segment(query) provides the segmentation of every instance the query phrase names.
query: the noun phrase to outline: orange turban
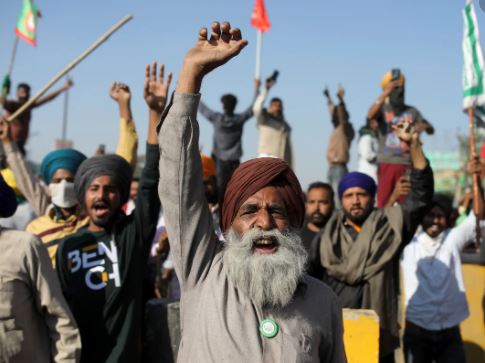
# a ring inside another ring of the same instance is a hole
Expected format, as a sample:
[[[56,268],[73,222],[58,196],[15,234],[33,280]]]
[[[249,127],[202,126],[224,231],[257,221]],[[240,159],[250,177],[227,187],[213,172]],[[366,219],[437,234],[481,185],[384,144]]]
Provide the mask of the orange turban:
[[[388,84],[392,81],[392,71],[388,71],[383,77],[381,81],[381,86],[383,90],[385,89]],[[399,79],[402,83],[403,86],[405,82],[405,78],[402,72],[401,71]]]
[[[224,232],[229,229],[241,205],[250,197],[266,186],[274,186],[280,193],[284,201],[291,225],[295,227],[301,227],[303,223],[305,213],[304,196],[299,182],[296,176],[290,167],[285,161],[275,158],[257,158],[242,163],[234,172],[227,186],[222,207],[221,216],[221,227]]]
[[[204,177],[207,177],[216,176],[216,172],[215,163],[213,159],[211,157],[201,153],[201,157]]]

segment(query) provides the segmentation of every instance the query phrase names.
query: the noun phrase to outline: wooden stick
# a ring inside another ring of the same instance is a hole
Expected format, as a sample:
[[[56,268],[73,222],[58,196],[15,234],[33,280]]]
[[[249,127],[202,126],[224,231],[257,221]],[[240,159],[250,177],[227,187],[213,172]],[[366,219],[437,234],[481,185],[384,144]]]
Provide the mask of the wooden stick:
[[[481,233],[480,222],[481,211],[480,210],[479,198],[482,198],[479,187],[480,177],[477,173],[472,174],[473,192],[473,211],[476,217],[476,248],[478,249],[480,246]],[[474,108],[470,107],[468,110],[469,120],[470,142],[470,159],[474,160],[477,156],[475,146],[475,140],[474,117]]]
[[[25,111],[38,99],[53,85],[67,73],[73,69],[76,66],[97,48],[104,42],[116,31],[133,18],[131,14],[122,19],[116,24],[106,33],[102,36],[94,43],[83,53],[69,64],[60,72],[49,81],[36,95],[29,99],[26,103],[7,119],[8,123],[15,119]]]

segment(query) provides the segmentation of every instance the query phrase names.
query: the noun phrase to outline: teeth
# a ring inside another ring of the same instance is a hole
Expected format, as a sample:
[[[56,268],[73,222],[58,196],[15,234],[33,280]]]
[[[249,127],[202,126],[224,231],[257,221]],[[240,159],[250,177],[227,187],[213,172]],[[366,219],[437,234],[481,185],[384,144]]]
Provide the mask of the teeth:
[[[258,239],[257,244],[264,245],[269,245],[273,243],[273,241],[271,239],[263,238],[259,240]]]

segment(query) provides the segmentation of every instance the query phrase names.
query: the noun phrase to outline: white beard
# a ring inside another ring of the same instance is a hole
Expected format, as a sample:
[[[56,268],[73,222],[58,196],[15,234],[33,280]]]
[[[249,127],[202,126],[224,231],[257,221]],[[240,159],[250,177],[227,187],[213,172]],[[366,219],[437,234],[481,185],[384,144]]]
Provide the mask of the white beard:
[[[223,256],[223,262],[230,280],[235,286],[252,299],[255,304],[261,307],[265,306],[284,307],[291,301],[300,280],[304,272],[307,259],[307,253],[298,234],[290,231],[284,233],[276,229],[269,231],[264,231],[258,228],[251,229],[241,237],[231,228],[227,233]],[[253,242],[264,236],[275,238],[279,244],[277,251],[272,254],[261,254],[253,252]]]

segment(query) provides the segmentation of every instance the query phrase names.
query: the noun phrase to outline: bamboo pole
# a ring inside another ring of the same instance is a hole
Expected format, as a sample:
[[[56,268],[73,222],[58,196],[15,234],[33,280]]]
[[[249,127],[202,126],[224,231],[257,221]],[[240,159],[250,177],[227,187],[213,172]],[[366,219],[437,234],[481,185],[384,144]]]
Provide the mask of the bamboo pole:
[[[8,123],[15,119],[24,112],[38,99],[53,85],[66,74],[70,71],[89,55],[112,35],[116,31],[133,18],[131,14],[122,19],[103,35],[85,51],[78,57],[69,64],[61,71],[50,80],[36,95],[29,99],[26,103],[7,119]]]
[[[478,217],[481,215],[480,204],[479,199],[482,198],[479,187],[480,177],[477,173],[472,174],[473,196],[473,211],[477,217],[476,220],[476,240],[475,244],[477,249],[480,247],[481,233],[480,222],[481,218]],[[474,160],[477,157],[475,145],[475,139],[474,116],[474,108],[472,107],[468,108],[469,121],[470,143],[469,142],[470,152],[470,159]]]
[[[67,131],[68,111],[68,106],[69,94],[69,90],[68,88],[64,94],[63,116],[62,121],[62,131],[61,138],[63,142],[65,142],[67,138]],[[66,81],[70,79],[68,78],[67,77]]]

